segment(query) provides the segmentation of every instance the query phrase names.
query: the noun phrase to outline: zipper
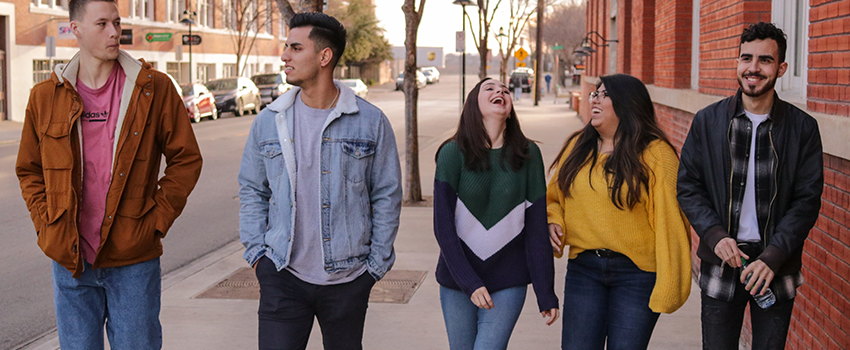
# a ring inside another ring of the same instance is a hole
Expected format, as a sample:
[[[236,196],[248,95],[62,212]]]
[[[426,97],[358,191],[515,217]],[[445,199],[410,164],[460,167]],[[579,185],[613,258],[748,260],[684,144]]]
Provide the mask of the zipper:
[[[732,213],[732,193],[734,170],[734,162],[731,155],[732,149],[731,139],[730,137],[732,130],[732,124],[734,121],[734,117],[729,123],[727,131],[727,140],[729,147],[730,156],[729,157],[730,168],[729,179],[728,209],[727,224],[727,234],[731,233]]]
[[[762,233],[762,237],[763,249],[768,245],[767,236],[767,230],[770,225],[770,221],[774,203],[777,195],[778,189],[777,174],[779,158],[774,145],[772,129],[773,129],[773,123],[771,123],[768,134],[771,145],[771,151],[773,152],[774,158],[772,173],[773,177],[773,193],[769,205],[768,212],[768,216],[765,225],[765,229]]]

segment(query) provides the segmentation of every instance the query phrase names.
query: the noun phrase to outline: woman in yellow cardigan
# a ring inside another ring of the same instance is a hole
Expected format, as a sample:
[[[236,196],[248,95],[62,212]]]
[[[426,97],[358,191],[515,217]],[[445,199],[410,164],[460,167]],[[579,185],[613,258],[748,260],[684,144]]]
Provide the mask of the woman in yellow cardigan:
[[[554,172],[547,189],[547,208],[551,243],[557,257],[562,256],[565,245],[569,246],[569,258],[564,297],[562,341],[562,349],[604,349],[607,341],[607,349],[647,349],[659,313],[671,313],[685,303],[690,291],[690,253],[687,221],[676,201],[676,185],[678,162],[677,153],[657,124],[653,105],[643,82],[631,76],[618,74],[602,77],[596,91],[590,92],[591,120],[585,127],[569,137],[552,167]]]

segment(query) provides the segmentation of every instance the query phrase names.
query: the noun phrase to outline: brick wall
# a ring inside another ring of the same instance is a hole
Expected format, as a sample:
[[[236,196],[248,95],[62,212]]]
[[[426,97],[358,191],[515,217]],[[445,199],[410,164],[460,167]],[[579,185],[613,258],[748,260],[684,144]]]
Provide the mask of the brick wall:
[[[655,52],[655,85],[670,88],[690,88],[692,26],[693,0],[658,0],[655,5],[656,9],[655,34],[656,43]]]
[[[850,160],[824,154],[824,174],[825,180],[820,217],[815,227],[811,232],[805,246],[803,258],[803,273],[806,283],[799,289],[789,334],[787,349],[850,349],[850,285],[850,228]]]
[[[808,86],[808,97],[807,108],[817,112],[846,116],[850,116],[850,1],[811,0],[810,19],[810,26]]]
[[[706,0],[701,2],[700,37],[700,72],[699,91],[702,93],[725,96],[734,94],[738,87],[736,80],[736,58],[739,52],[740,36],[743,29],[750,23],[761,21],[770,21],[771,1]]]
[[[630,74],[638,78],[646,84],[654,84],[655,67],[654,63],[655,57],[655,0],[632,0],[632,17],[631,24],[633,28],[632,32],[631,41],[632,48],[631,55],[631,69]]]

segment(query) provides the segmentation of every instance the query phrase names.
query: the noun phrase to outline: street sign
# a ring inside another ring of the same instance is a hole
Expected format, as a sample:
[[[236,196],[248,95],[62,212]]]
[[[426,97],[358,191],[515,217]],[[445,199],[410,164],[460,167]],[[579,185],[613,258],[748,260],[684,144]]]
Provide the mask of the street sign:
[[[456,34],[456,52],[464,52],[465,50],[465,32],[463,31],[457,31]]]
[[[519,61],[523,61],[524,60],[528,57],[528,53],[521,47],[520,48],[516,50],[514,55]]]
[[[120,45],[132,45],[133,43],[133,29],[122,29],[122,32],[119,41]]]
[[[76,39],[76,36],[72,33],[69,21],[60,21],[57,25],[57,39]]]
[[[188,45],[192,46],[201,44],[201,37],[198,35],[193,35],[195,34],[191,35],[182,35],[182,45]]]
[[[563,46],[562,45],[558,45],[556,46],[552,46],[551,49],[554,50],[562,50],[563,48]]]
[[[148,33],[145,37],[146,41],[151,42],[167,42],[171,40],[172,34],[173,33]]]
[[[518,67],[526,67],[526,63],[522,62],[517,62],[516,65]]]

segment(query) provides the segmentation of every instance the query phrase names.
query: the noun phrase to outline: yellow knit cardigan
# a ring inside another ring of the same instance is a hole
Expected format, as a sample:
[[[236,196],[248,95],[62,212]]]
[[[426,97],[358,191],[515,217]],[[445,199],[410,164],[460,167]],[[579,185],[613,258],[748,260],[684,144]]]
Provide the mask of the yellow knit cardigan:
[[[572,184],[570,197],[566,199],[557,182],[559,170],[571,150],[572,144],[564,153],[547,187],[547,201],[548,223],[562,226],[564,234],[561,246],[569,245],[569,258],[574,258],[582,251],[596,249],[609,249],[626,255],[642,270],[656,273],[656,282],[648,305],[652,311],[663,313],[672,313],[684,304],[689,295],[691,286],[689,224],[678,204],[676,196],[676,183],[679,161],[674,150],[665,142],[656,139],[648,145],[642,156],[644,164],[650,169],[649,191],[642,191],[640,202],[632,209],[619,209],[612,203],[604,171],[604,164],[608,155],[600,155],[589,181],[590,161],[580,170]]]

